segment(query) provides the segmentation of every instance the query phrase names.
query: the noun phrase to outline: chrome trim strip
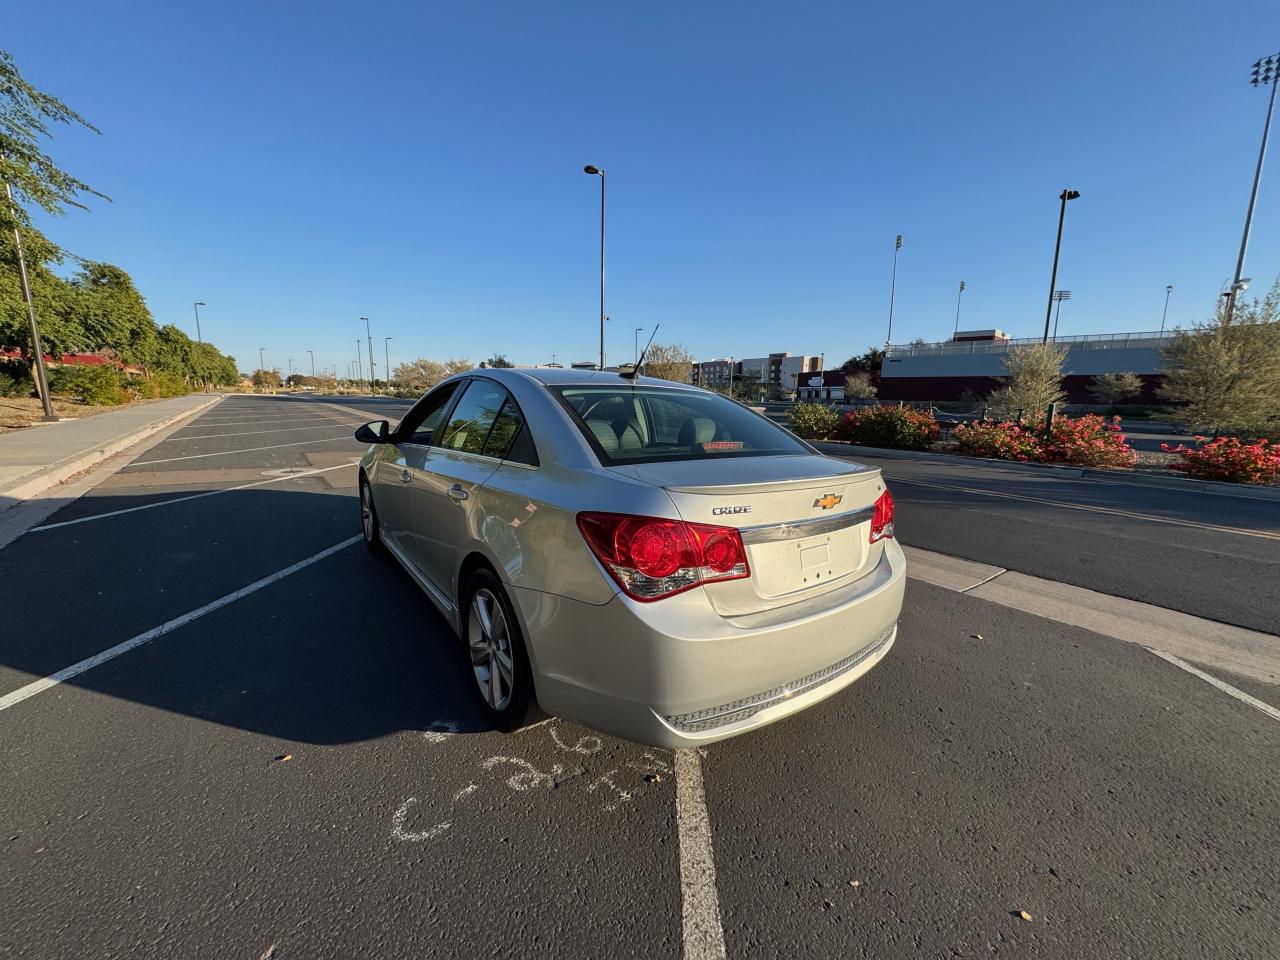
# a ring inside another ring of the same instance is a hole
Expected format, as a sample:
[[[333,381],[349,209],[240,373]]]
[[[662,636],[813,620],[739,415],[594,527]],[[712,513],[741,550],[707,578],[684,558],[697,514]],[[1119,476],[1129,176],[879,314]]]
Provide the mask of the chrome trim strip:
[[[859,510],[832,517],[818,517],[810,519],[776,524],[740,528],[740,534],[745,545],[777,542],[814,536],[833,532],[870,521],[874,514],[874,505]]]
[[[415,582],[446,615],[452,615],[456,608],[434,584],[430,582],[406,556],[395,541],[385,536],[381,539],[383,544]]]
[[[896,623],[879,638],[855,653],[823,669],[780,687],[726,704],[689,713],[663,717],[666,722],[681,732],[697,733],[747,719],[764,710],[833,681],[882,651],[895,639],[897,628]]]

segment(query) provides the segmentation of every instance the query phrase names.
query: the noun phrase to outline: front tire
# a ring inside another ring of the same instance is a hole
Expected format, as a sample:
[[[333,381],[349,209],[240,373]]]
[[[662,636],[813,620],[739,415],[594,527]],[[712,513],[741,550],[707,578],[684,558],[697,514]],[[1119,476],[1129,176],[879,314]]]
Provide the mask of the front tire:
[[[370,483],[362,472],[359,484],[359,491],[362,533],[365,544],[371,550],[378,550],[381,546],[381,537],[380,526],[372,496]]]
[[[522,633],[509,600],[498,577],[486,569],[479,569],[468,579],[466,592],[467,606],[463,626],[472,677],[483,709],[498,730],[511,733],[532,722],[539,714],[533,688],[532,674]]]

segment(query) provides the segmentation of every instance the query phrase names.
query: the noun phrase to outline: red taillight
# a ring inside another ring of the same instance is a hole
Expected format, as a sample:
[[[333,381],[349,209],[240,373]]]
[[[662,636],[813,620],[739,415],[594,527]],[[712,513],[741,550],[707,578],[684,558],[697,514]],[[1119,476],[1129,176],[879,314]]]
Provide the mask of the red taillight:
[[[706,583],[749,577],[749,567],[740,534],[736,528],[656,518],[608,513],[580,513],[577,518],[578,526],[592,551],[627,595],[642,602],[660,599]]]
[[[894,536],[894,520],[895,512],[894,501],[890,492],[887,488],[876,501],[871,524],[869,539],[871,543]]]

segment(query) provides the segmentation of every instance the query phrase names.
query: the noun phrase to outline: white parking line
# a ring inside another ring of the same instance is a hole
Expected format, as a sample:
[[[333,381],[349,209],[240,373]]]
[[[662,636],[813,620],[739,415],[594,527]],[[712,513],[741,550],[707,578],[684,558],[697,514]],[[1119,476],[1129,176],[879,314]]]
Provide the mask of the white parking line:
[[[193,429],[197,427],[255,425],[274,424],[298,422],[302,423],[309,422],[314,422],[319,419],[328,420],[336,420],[336,418],[312,415],[305,417],[266,417],[258,419],[246,420],[237,419],[233,420],[209,420],[202,418],[189,424],[181,429]]]
[[[675,750],[676,806],[682,902],[683,960],[724,960],[726,954],[716,881],[710,822],[705,800],[700,755],[696,749],[684,748]]]
[[[88,658],[0,697],[0,711],[6,710],[34,696],[215,611],[328,557],[360,541],[363,537],[356,535],[194,610],[161,624]]]
[[[169,458],[135,462],[128,466],[132,467],[153,464],[174,462],[218,456],[278,449],[295,446],[334,442],[341,440],[353,440],[351,436],[338,437],[304,441],[253,448],[247,448]]]
[[[191,495],[184,496],[60,522],[40,526],[32,528],[28,532],[35,533],[160,507],[204,498],[265,485],[284,482],[348,467],[354,467],[355,463],[345,463],[325,468],[316,469],[299,473]]]
[[[1265,531],[1212,524],[1198,521],[1147,514],[1113,508],[1097,506],[1010,493],[986,489],[934,482],[896,476],[890,479],[892,484],[905,483],[934,488],[951,490],[979,495],[1059,507],[1069,509],[1192,528],[1280,541],[1280,532]]]
[[[341,428],[346,429],[346,424],[334,420],[328,423],[323,423],[308,427],[304,426],[267,430],[218,434],[208,434],[192,436],[176,436],[168,438],[174,441],[184,441],[204,439],[258,435],[285,432],[294,432],[311,429],[332,429]]]
[[[1280,721],[1280,710],[1197,668],[1174,655],[1152,648],[1146,648],[1153,654],[1208,683],[1238,700],[1262,712],[1274,720]]]

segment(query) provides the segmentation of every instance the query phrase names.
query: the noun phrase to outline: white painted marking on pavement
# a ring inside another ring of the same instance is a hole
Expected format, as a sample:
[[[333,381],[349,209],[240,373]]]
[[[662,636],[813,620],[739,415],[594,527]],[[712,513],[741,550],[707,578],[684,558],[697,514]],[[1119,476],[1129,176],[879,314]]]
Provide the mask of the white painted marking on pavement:
[[[31,683],[0,697],[0,711],[8,709],[61,683],[147,643],[255,592],[361,541],[363,536],[356,535],[334,545],[196,609],[164,623],[53,674]]]
[[[308,427],[284,428],[279,429],[220,434],[210,434],[191,436],[175,436],[168,438],[173,441],[180,442],[205,439],[217,439],[233,437],[270,434],[284,432],[295,432],[312,429],[331,429],[346,428],[345,424],[335,421]]]
[[[317,469],[304,472],[201,493],[171,499],[89,516],[48,524],[33,528],[27,532],[35,533],[145,510],[237,491],[323,473],[356,465],[352,463],[346,463],[330,467]]]
[[[129,464],[129,467],[189,460],[217,456],[278,449],[295,446],[334,442],[346,439],[351,441],[355,438],[348,436],[341,437],[312,440],[254,448],[248,448],[185,456],[137,462]]]
[[[891,479],[893,484],[903,483],[980,495],[1059,507],[1069,509],[1192,528],[1280,541],[1280,532],[1275,532],[1225,526],[1178,518],[1166,517],[1106,507],[1083,504],[978,488],[920,480],[898,476]]]
[[[675,751],[677,825],[679,841],[684,960],[724,960],[726,953],[716,883],[710,823],[705,801],[700,755],[696,750],[685,748]]]
[[[1238,700],[1262,712],[1274,720],[1280,721],[1280,710],[1199,669],[1187,662],[1171,654],[1152,648],[1147,648],[1149,652],[1193,675],[1201,679]]]

